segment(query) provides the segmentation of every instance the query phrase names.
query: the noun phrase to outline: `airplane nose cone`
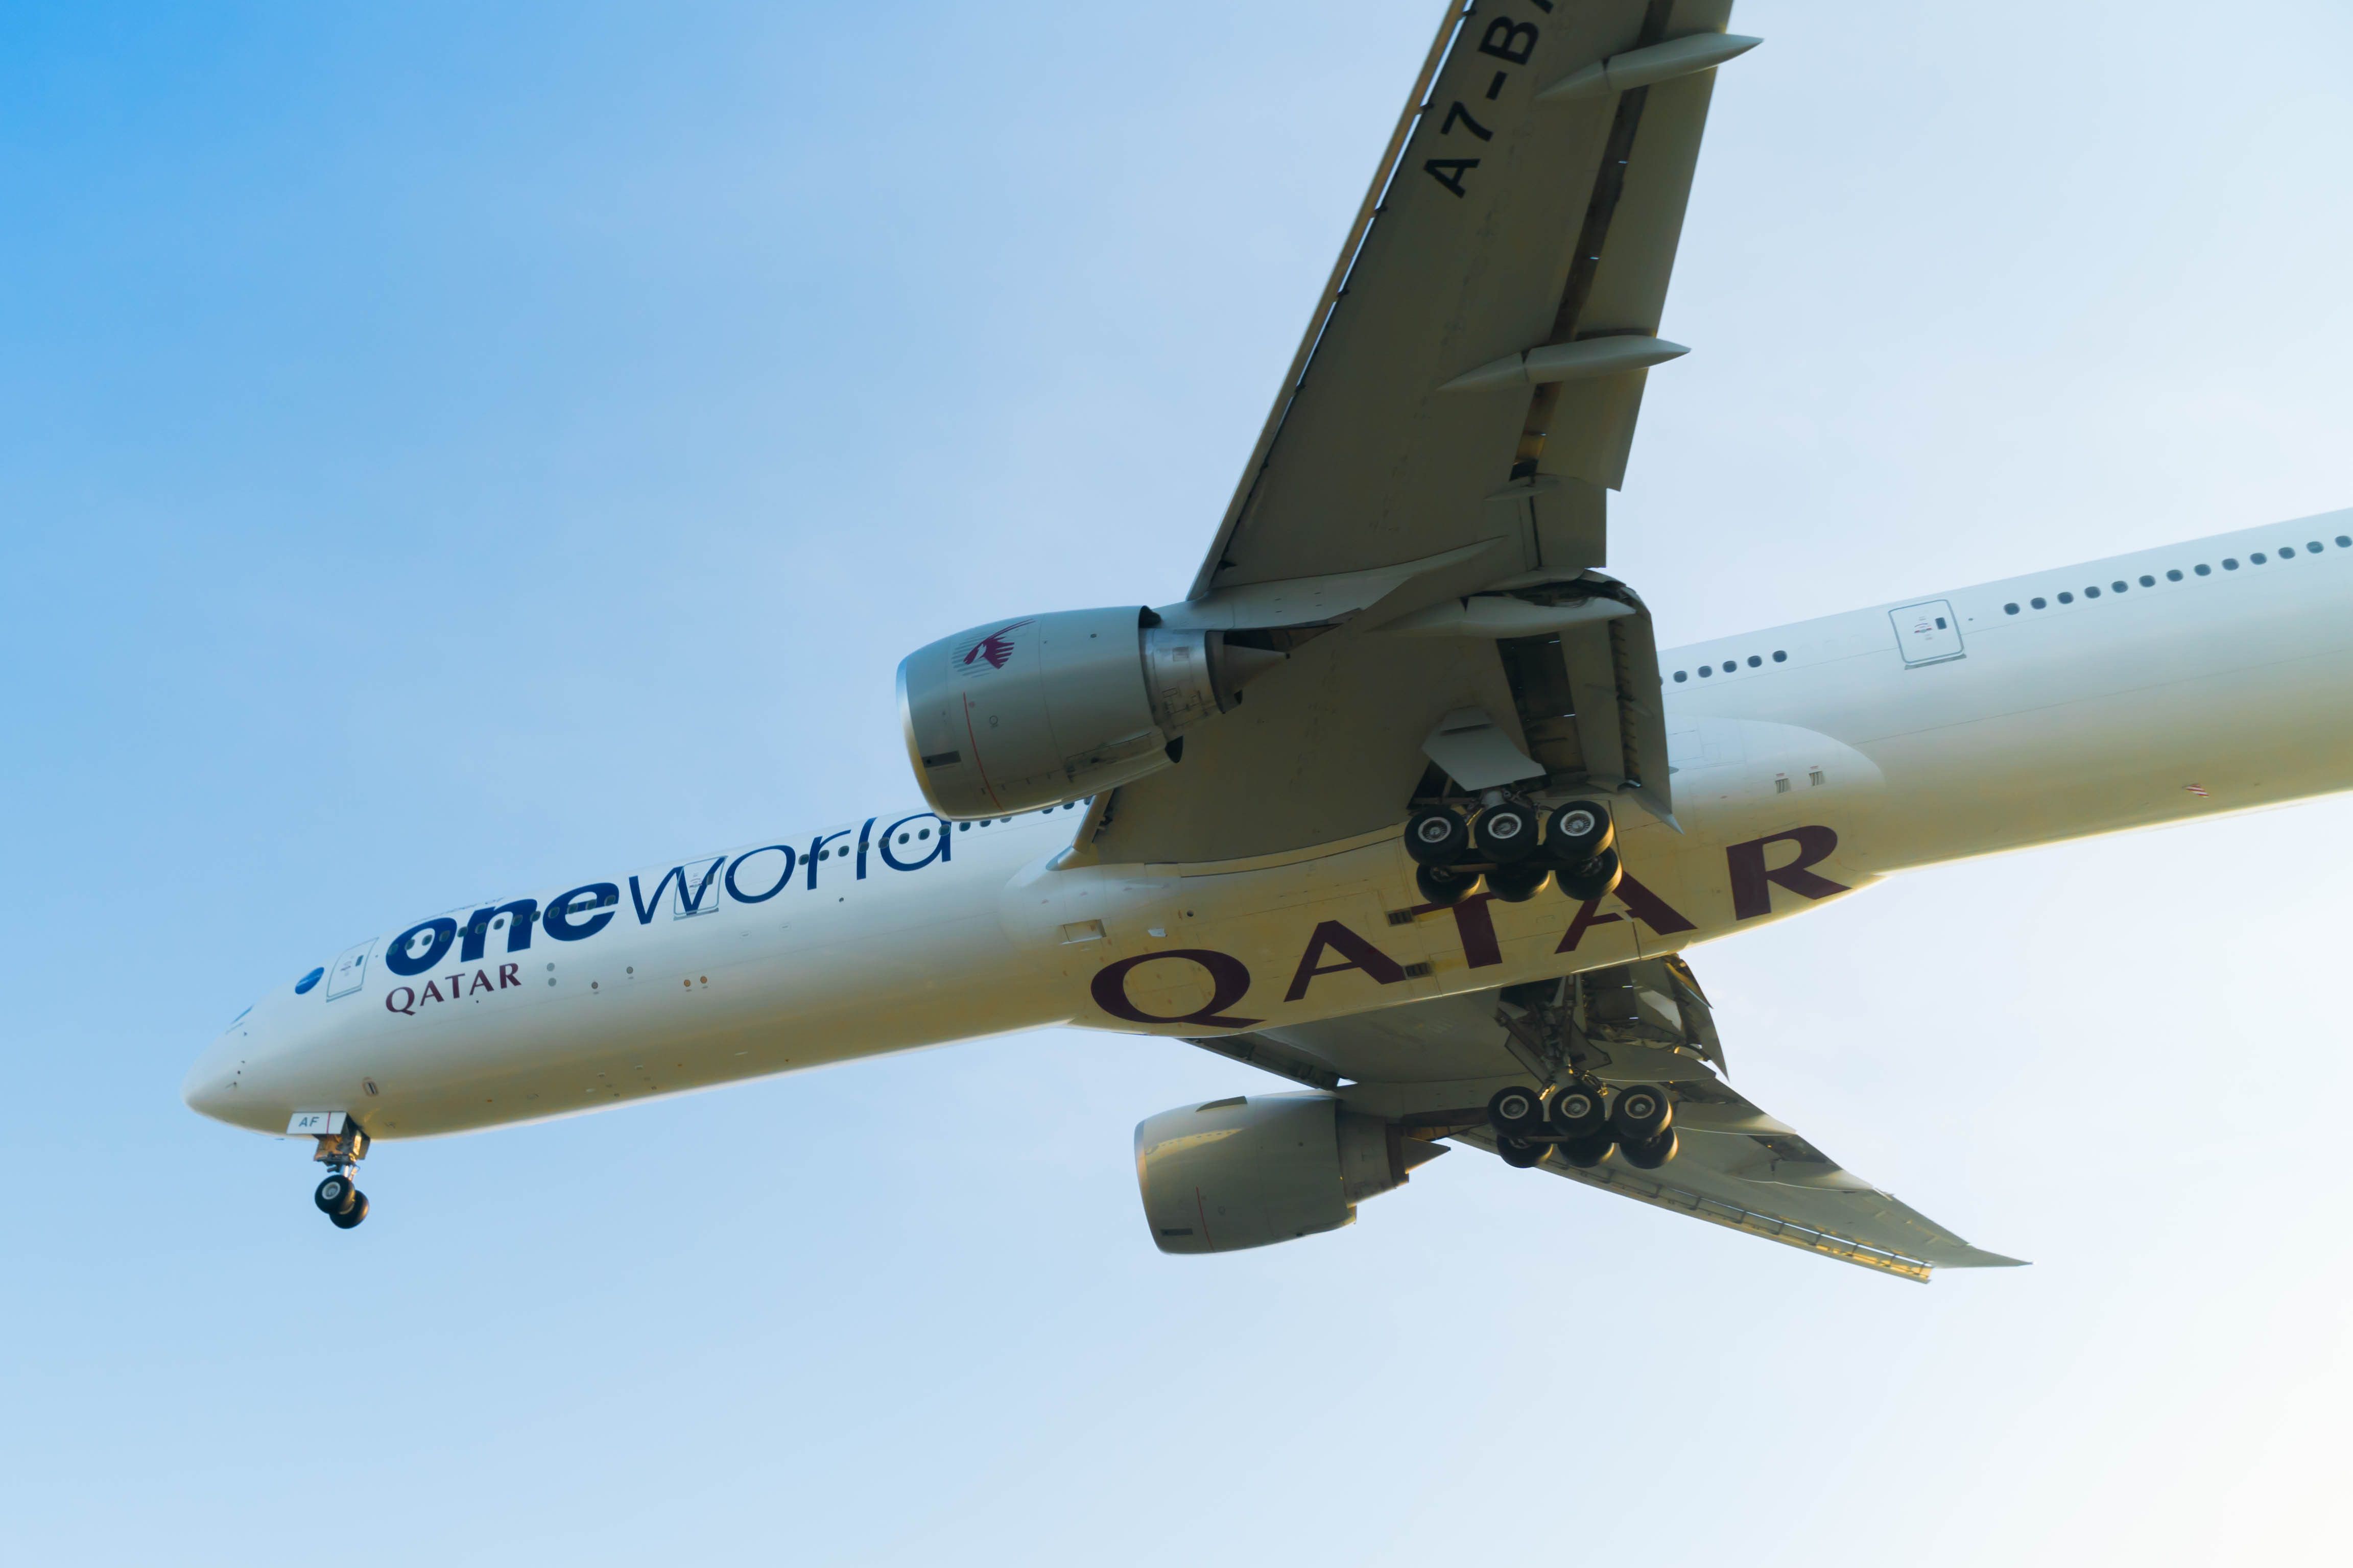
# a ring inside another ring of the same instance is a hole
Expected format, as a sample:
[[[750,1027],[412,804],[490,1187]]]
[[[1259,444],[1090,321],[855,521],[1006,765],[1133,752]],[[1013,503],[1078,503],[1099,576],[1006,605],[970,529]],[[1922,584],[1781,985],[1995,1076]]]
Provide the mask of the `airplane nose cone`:
[[[238,1082],[233,1069],[224,1067],[209,1050],[191,1068],[181,1087],[183,1100],[191,1110],[213,1119],[225,1121],[233,1121]]]
[[[233,1031],[219,1037],[201,1053],[183,1079],[181,1096],[191,1110],[212,1119],[241,1127],[267,1127],[269,1108],[248,1065],[253,1043],[245,1032]]]

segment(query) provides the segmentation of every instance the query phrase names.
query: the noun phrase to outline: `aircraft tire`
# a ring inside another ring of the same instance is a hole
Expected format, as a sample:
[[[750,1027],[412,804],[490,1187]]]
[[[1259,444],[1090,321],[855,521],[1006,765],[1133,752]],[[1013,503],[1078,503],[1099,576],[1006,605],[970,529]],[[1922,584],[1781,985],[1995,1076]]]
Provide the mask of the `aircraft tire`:
[[[1460,903],[1476,890],[1480,878],[1475,874],[1451,873],[1429,866],[1418,866],[1416,871],[1417,889],[1427,904],[1441,908],[1451,907]]]
[[[1487,1110],[1489,1124],[1499,1136],[1526,1139],[1539,1134],[1543,1129],[1544,1110],[1536,1089],[1513,1085],[1499,1090],[1491,1098]]]
[[[1679,1146],[1677,1133],[1670,1128],[1657,1137],[1643,1143],[1629,1143],[1622,1141],[1617,1145],[1620,1155],[1630,1164],[1639,1169],[1655,1170],[1675,1156]]]
[[[1652,1085],[1630,1085],[1620,1089],[1610,1108],[1609,1119],[1610,1130],[1621,1146],[1643,1144],[1656,1139],[1671,1130],[1672,1119],[1672,1100],[1664,1089]]]
[[[1525,860],[1535,853],[1539,846],[1537,817],[1532,809],[1508,800],[1482,812],[1472,829],[1472,845],[1481,858],[1503,866]]]
[[[1546,853],[1557,864],[1567,866],[1581,865],[1612,847],[1614,841],[1614,824],[1607,806],[1590,800],[1575,800],[1559,806],[1550,816],[1545,845]]]
[[[314,1191],[314,1205],[323,1213],[334,1218],[349,1212],[359,1200],[356,1188],[350,1177],[340,1173],[332,1173],[322,1180]]]
[[[1437,868],[1448,867],[1465,858],[1469,847],[1469,828],[1459,813],[1439,806],[1414,812],[1406,825],[1404,841],[1409,856],[1420,866]]]
[[[1553,1136],[1565,1142],[1587,1143],[1598,1140],[1606,1145],[1611,1137],[1607,1110],[1599,1092],[1574,1083],[1557,1089],[1546,1107],[1546,1123]]]
[[[1580,1169],[1589,1169],[1600,1163],[1609,1154],[1613,1145],[1606,1132],[1597,1138],[1574,1142],[1562,1142],[1553,1145],[1562,1159],[1570,1166]]]
[[[366,1218],[369,1208],[368,1201],[364,1194],[354,1191],[354,1203],[345,1211],[330,1215],[332,1222],[339,1228],[347,1229],[355,1227]]]
[[[1556,881],[1564,896],[1579,902],[1592,901],[1613,892],[1621,879],[1622,868],[1615,849],[1609,849],[1575,869],[1562,869],[1556,872]]]
[[[1507,1165],[1520,1169],[1530,1168],[1541,1162],[1547,1151],[1547,1145],[1529,1140],[1509,1135],[1500,1135],[1496,1140],[1498,1153]]]
[[[1532,862],[1504,865],[1486,874],[1488,889],[1498,898],[1508,902],[1525,902],[1536,897],[1553,873],[1549,868]]]

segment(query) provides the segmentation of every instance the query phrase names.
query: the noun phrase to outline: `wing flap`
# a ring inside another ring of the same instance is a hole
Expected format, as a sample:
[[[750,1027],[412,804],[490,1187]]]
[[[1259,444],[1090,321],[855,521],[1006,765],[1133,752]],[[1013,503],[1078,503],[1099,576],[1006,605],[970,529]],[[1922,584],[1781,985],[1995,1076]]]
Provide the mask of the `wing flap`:
[[[1657,1170],[1640,1170],[1614,1151],[1599,1164],[1580,1169],[1548,1152],[1539,1168],[1585,1185],[1841,1261],[1925,1282],[1936,1268],[2016,1267],[2020,1261],[1977,1247],[1842,1166],[1802,1136],[1732,1089],[1720,1077],[1723,1053],[1711,1007],[1684,962],[1671,956],[1583,973],[1566,980],[1451,995],[1303,1025],[1194,1043],[1340,1095],[1351,1109],[1400,1120],[1420,1138],[1444,1138],[1495,1152],[1483,1107],[1493,1090],[1571,1069],[1607,1085],[1666,1084],[1673,1101],[1677,1152]]]

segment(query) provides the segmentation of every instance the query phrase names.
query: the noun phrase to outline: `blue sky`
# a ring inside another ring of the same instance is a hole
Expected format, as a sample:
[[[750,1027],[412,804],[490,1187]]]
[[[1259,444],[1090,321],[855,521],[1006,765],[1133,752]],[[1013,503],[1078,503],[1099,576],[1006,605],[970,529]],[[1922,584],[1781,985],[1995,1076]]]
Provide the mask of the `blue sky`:
[[[636,1563],[693,1552],[801,1563],[1405,1562],[1493,1550],[1502,1518],[1546,1553],[1826,1565],[2294,1561],[2330,1522],[2348,1399],[2341,950],[2353,808],[2341,801],[1929,871],[1691,956],[1717,1003],[1736,1084],[1850,1164],[2026,1270],[1910,1287],[1453,1154],[1336,1236],[1224,1259],[1161,1258],[1139,1218],[1128,1138],[1146,1113],[1272,1082],[1184,1047],[1076,1032],[1013,1037],[484,1136],[378,1148],[368,1226],[340,1235],[310,1208],[307,1150],[200,1121],[176,1100],[186,1061],[247,1001],[359,939],[473,896],[740,842],[911,796],[890,681],[903,651],[994,613],[1174,598],[1190,579],[1436,17],[1429,0],[1093,11],[995,5],[0,5],[0,813],[13,892],[0,911],[0,1555],[24,1562],[210,1563],[317,1546],[352,1561]],[[2352,503],[2348,17],[2318,3],[2275,7],[2254,43],[2188,4],[1905,9],[1780,0],[1736,11],[1767,44],[1723,73],[1664,332],[1695,352],[1653,377],[1612,547],[1673,643]]]

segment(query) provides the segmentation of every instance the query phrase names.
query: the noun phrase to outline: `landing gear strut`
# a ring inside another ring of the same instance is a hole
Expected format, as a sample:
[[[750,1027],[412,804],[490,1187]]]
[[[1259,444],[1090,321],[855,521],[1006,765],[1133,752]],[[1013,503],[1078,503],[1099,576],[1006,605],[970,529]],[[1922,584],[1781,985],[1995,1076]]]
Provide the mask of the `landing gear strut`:
[[[364,1158],[370,1142],[364,1131],[345,1121],[336,1132],[317,1135],[314,1160],[327,1166],[327,1173],[314,1190],[313,1203],[337,1228],[350,1230],[364,1222],[369,1211],[368,1198],[356,1187],[355,1172],[358,1162]]]

